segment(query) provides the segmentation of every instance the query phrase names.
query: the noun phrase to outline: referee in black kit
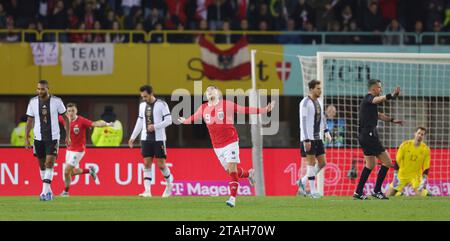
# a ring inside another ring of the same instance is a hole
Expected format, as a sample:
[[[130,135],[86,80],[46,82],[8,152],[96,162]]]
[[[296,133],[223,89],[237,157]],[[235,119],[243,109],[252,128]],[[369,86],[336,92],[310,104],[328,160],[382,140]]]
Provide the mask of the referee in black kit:
[[[381,91],[382,93],[381,81],[376,79],[371,79],[368,83],[368,94],[363,99],[360,105],[359,116],[359,134],[358,139],[364,153],[365,165],[364,170],[363,168],[357,188],[353,196],[356,199],[365,200],[369,198],[363,193],[364,186],[373,168],[375,167],[377,159],[381,160],[382,164],[378,174],[374,190],[373,197],[379,199],[388,199],[381,191],[381,187],[389,168],[393,166],[391,159],[385,149],[380,142],[377,130],[377,124],[378,120],[402,125],[403,121],[392,118],[383,113],[379,112],[377,105],[387,101],[392,100],[399,96],[400,92],[400,87],[396,87],[392,93],[380,97]]]

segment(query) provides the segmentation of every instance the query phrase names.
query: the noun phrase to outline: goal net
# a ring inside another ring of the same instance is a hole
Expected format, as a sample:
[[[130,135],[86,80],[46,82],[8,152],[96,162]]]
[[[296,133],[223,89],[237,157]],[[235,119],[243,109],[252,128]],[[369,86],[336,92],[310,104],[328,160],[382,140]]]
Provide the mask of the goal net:
[[[379,110],[397,119],[405,120],[403,126],[396,125],[379,121],[378,128],[381,141],[394,161],[397,149],[404,140],[413,139],[416,126],[423,126],[428,129],[424,140],[431,150],[431,166],[429,176],[429,183],[427,188],[431,194],[438,196],[443,195],[450,195],[450,71],[450,54],[419,54],[318,52],[316,56],[297,56],[301,66],[301,72],[304,94],[307,94],[307,83],[313,79],[323,80],[323,102],[327,118],[328,127],[332,134],[333,139],[331,143],[326,143],[327,165],[318,178],[318,189],[325,195],[352,195],[354,191],[364,164],[363,154],[358,142],[358,114],[360,101],[367,92],[367,80],[372,79],[378,79],[382,81],[382,89],[385,94],[392,92],[396,85],[401,87],[401,94],[399,98],[379,106]],[[370,195],[374,187],[379,165],[371,174],[365,188],[366,193]],[[381,191],[386,191],[393,178],[393,171],[390,170]],[[403,190],[405,195],[413,195],[413,187],[407,187]]]

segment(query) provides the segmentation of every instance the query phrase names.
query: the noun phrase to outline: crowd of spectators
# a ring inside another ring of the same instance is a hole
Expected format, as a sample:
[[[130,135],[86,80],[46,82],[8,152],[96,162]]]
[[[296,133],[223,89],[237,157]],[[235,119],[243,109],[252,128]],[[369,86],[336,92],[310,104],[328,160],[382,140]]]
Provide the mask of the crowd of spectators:
[[[249,36],[249,41],[255,43],[319,43],[323,40],[313,32],[325,31],[337,34],[326,35],[326,43],[337,44],[398,44],[402,41],[416,44],[418,40],[414,38],[401,38],[397,33],[449,32],[450,28],[450,0],[0,0],[0,29],[7,29],[0,36],[0,41],[13,42],[20,41],[20,35],[10,30],[19,29],[28,29],[40,31],[44,29],[67,30],[90,30],[94,29],[150,31],[159,30],[177,30],[181,32],[185,30],[296,31],[311,32],[306,34],[258,35]],[[120,43],[130,41],[129,35],[121,33],[110,34],[74,33],[68,33],[59,35],[59,42],[109,42]],[[219,43],[233,43],[239,39],[240,35],[220,34],[214,39]],[[169,37],[168,42],[188,42],[195,41],[195,37],[187,34]],[[340,35],[341,32],[362,32],[374,33],[370,36],[366,35],[356,36]],[[134,34],[132,42],[145,42],[144,34]],[[442,44],[449,43],[448,38],[442,37],[438,39],[423,40],[431,43],[436,41]],[[163,42],[162,34],[153,34],[150,42]],[[35,37],[28,35],[26,41],[36,41]],[[46,39],[53,40],[55,36],[49,34]]]

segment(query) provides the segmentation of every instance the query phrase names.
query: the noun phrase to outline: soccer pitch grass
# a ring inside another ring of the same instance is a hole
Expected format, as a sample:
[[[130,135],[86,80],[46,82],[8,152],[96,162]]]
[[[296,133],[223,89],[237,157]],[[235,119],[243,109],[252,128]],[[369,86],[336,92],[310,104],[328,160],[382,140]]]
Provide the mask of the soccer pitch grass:
[[[175,220],[202,220],[207,221],[211,220],[274,221],[330,220],[450,220],[450,198],[444,197],[421,198],[417,197],[395,197],[388,200],[354,200],[350,197],[325,197],[319,200],[302,197],[238,197],[236,208],[231,208],[225,205],[226,197],[173,197],[165,199],[156,197],[146,199],[137,197],[90,197],[74,196],[66,198],[57,197],[52,201],[43,202],[38,200],[38,196],[24,196],[22,197],[0,197],[0,220]]]

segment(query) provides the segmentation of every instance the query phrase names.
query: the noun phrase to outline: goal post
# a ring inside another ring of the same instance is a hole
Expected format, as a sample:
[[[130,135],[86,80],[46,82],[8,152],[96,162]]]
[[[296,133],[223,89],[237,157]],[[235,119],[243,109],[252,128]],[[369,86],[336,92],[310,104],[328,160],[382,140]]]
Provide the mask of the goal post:
[[[450,180],[450,153],[449,149],[450,145],[450,54],[402,53],[366,53],[336,52],[319,52],[314,56],[299,56],[304,87],[313,78],[323,81],[323,93],[324,109],[333,104],[336,110],[335,116],[331,118],[334,129],[332,130],[333,142],[328,144],[326,153],[328,165],[318,177],[318,189],[326,195],[351,195],[354,189],[364,162],[357,138],[358,134],[358,113],[360,100],[367,92],[367,80],[372,79],[380,79],[384,93],[390,93],[395,86],[400,86],[402,91],[399,98],[379,106],[379,110],[406,122],[402,127],[389,123],[379,122],[379,132],[381,141],[394,161],[397,148],[405,140],[412,139],[417,126],[423,126],[427,128],[425,141],[431,149],[431,162],[429,191],[434,192],[438,195],[445,190],[445,184]],[[373,173],[366,187],[369,192],[373,189],[375,176]],[[384,192],[388,188],[388,184],[392,178],[392,171],[383,185]],[[405,193],[411,195],[411,187]],[[340,138],[338,142],[334,142],[336,138]]]

